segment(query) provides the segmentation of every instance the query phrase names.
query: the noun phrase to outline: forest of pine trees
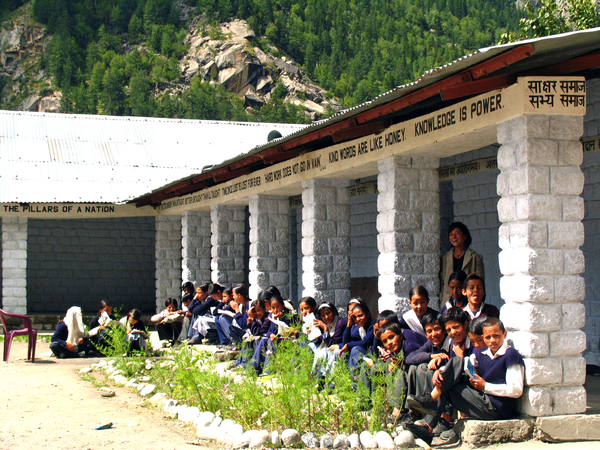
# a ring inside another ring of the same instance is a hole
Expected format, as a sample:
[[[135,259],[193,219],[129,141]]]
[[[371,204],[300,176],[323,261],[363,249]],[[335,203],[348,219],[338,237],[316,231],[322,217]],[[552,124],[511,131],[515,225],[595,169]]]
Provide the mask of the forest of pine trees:
[[[241,100],[220,86],[201,82],[197,78],[179,95],[158,94],[163,86],[180,84],[179,60],[186,52],[184,41],[188,24],[181,22],[178,4],[194,8],[207,30],[221,22],[236,18],[245,19],[259,36],[265,36],[256,43],[264,48],[273,45],[303,68],[310,78],[341,100],[346,108],[369,100],[394,87],[414,80],[425,71],[456,59],[476,49],[496,44],[504,33],[517,31],[521,14],[510,0],[241,0],[128,0],[33,0],[33,18],[46,25],[53,38],[47,48],[42,64],[63,94],[62,111],[67,112],[214,119],[225,120],[306,121],[305,117],[297,107],[285,103],[277,95],[257,113],[251,114],[245,111]],[[23,2],[12,0],[13,9]],[[136,50],[137,44],[143,44],[144,51]]]

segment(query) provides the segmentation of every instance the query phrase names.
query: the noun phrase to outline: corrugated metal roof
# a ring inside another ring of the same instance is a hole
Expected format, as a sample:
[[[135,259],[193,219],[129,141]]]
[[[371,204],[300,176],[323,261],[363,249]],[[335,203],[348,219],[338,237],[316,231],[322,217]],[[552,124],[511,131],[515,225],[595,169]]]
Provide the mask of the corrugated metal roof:
[[[253,123],[82,115],[0,111],[0,202],[100,202],[121,203],[170,183],[192,173],[199,173],[204,166],[218,164],[258,145],[266,143],[269,132],[275,129],[284,136],[306,126],[302,125]]]

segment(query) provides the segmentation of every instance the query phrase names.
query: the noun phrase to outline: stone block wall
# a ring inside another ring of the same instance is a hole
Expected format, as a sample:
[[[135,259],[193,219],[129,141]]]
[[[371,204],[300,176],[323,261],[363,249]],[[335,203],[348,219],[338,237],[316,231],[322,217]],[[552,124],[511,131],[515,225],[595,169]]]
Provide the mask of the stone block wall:
[[[288,196],[255,195],[250,197],[249,206],[250,216],[249,220],[250,228],[249,239],[250,243],[249,276],[250,287],[249,292],[250,298],[257,298],[260,291],[271,285],[276,286],[284,298],[289,298],[290,293],[289,288],[290,220],[290,209]]]
[[[156,311],[164,310],[164,302],[166,298],[181,298],[181,293],[182,239],[181,216],[157,216],[155,219],[156,223],[155,246],[155,274],[156,284],[155,297]]]
[[[247,283],[246,270],[247,253],[246,206],[236,206],[220,205],[211,207],[211,241],[212,245],[211,256],[212,282],[218,283],[226,287],[230,287],[240,283]]]
[[[349,181],[342,179],[315,179],[302,182],[303,189],[302,196],[303,207],[302,212],[302,244],[303,296],[312,296],[317,302],[328,301],[333,303],[337,306],[346,306],[350,298],[350,236],[350,226],[349,222],[350,212]]]
[[[351,198],[350,203],[350,237],[351,243],[350,258],[351,262],[350,273],[352,278],[378,277],[377,261],[379,254],[377,246],[377,194]]]
[[[585,298],[584,302],[586,314],[584,331],[586,335],[587,343],[584,354],[587,364],[592,364],[600,366],[600,278],[597,274],[600,270],[600,153],[588,153],[583,156],[582,170],[585,177],[583,193],[585,212],[583,221],[585,233],[585,239],[582,248],[585,258],[585,272],[583,276],[585,280]],[[584,137],[598,136],[600,132],[600,79],[595,79],[587,82],[587,98],[588,102],[587,113],[584,119]]]
[[[27,300],[27,260],[28,256],[27,249],[28,218],[6,217],[2,219],[2,308],[8,312],[20,314],[26,314],[32,311],[28,309]]]
[[[210,211],[185,211],[181,218],[182,250],[182,273],[181,277],[182,281],[192,281],[197,286],[211,281],[211,222]]]
[[[451,247],[448,240],[447,227],[454,221],[463,222],[469,229],[473,240],[471,248],[483,256],[485,269],[486,293],[486,302],[499,307],[503,304],[500,294],[499,283],[501,277],[498,260],[500,250],[498,242],[498,232],[500,224],[498,217],[497,206],[499,198],[496,187],[496,181],[500,170],[491,170],[472,174],[455,177],[449,182],[440,183],[440,207],[441,223],[440,233],[442,254],[449,251]],[[478,159],[496,157],[498,149],[495,145],[441,159],[440,167],[464,163]]]
[[[580,168],[582,153],[579,139],[583,130],[583,117],[574,115],[531,115],[514,118],[498,125],[498,140],[502,145],[498,153],[498,163],[501,173],[498,177],[498,193],[502,196],[497,206],[501,222],[500,235],[501,294],[505,302],[500,315],[516,348],[525,359],[526,374],[526,390],[519,401],[521,412],[535,416],[581,413],[586,410],[585,374],[585,361],[581,354],[586,348],[586,335],[580,329],[584,326],[585,310],[583,303],[585,296],[585,281],[580,275],[585,269],[584,255],[580,249],[584,240],[584,202],[580,196],[584,183],[584,176]]]
[[[81,306],[86,313],[95,312],[100,299],[108,299],[116,306],[123,305],[124,309],[138,308],[146,312],[155,312],[155,222],[154,217],[142,218],[54,220],[28,219],[27,297],[29,314],[62,313],[72,306]]]

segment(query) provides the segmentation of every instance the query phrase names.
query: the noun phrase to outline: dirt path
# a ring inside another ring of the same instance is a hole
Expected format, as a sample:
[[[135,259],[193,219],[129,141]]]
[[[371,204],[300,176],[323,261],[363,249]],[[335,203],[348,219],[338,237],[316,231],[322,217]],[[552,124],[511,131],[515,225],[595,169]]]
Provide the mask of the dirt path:
[[[81,368],[98,360],[91,359],[60,360],[48,356],[48,346],[44,343],[38,343],[38,356],[35,363],[25,362],[26,343],[18,342],[13,344],[9,363],[0,363],[0,450],[72,449],[91,450],[101,449],[136,450],[154,449],[163,450],[179,449],[210,450],[210,448],[185,443],[196,438],[192,428],[186,428],[178,421],[167,418],[164,413],[156,408],[141,406],[139,395],[124,388],[113,388],[118,395],[111,398],[102,398],[92,384],[83,380],[77,372]],[[594,450],[600,448],[600,442],[577,442],[557,444],[549,444],[536,441],[489,446],[496,450]],[[92,430],[96,424],[111,421],[115,426],[108,430]],[[455,444],[439,447],[456,450],[469,448]]]
[[[202,448],[185,442],[195,438],[193,430],[183,427],[179,421],[169,419],[160,411],[154,408],[140,406],[140,396],[125,389],[114,388],[118,395],[111,398],[102,398],[92,384],[82,380],[77,371],[94,361],[89,359],[59,360],[43,355],[48,352],[47,344],[37,343],[39,356],[34,364],[24,361],[26,354],[26,343],[14,342],[12,348],[9,363],[0,363],[0,449],[120,449],[192,449],[197,450]],[[109,421],[115,425],[112,429],[98,431],[91,429],[99,423]]]

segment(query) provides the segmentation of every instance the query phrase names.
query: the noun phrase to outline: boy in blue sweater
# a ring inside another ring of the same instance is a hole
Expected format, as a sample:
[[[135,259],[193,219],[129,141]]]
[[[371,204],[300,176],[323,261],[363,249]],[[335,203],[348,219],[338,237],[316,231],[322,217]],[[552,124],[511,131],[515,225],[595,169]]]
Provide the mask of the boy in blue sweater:
[[[430,394],[415,396],[408,396],[407,401],[410,408],[427,414],[439,414],[445,404],[450,403],[459,411],[473,418],[483,420],[492,420],[507,419],[513,416],[517,400],[523,394],[524,380],[524,361],[518,351],[506,343],[506,331],[503,324],[498,318],[488,317],[483,324],[483,332],[484,340],[488,348],[483,350],[475,349],[469,358],[453,357],[440,372],[434,381],[435,387]],[[430,445],[433,437],[431,425],[426,423],[422,425],[408,424],[407,429]]]

